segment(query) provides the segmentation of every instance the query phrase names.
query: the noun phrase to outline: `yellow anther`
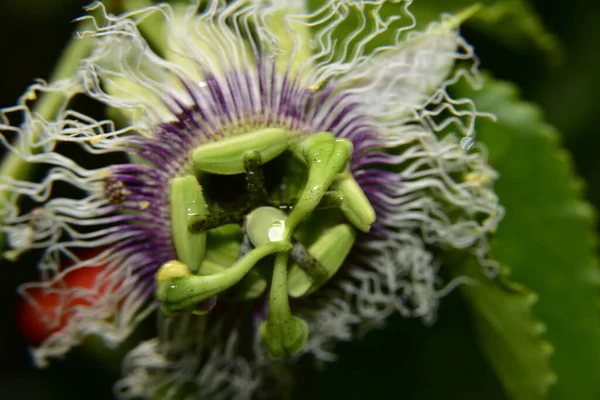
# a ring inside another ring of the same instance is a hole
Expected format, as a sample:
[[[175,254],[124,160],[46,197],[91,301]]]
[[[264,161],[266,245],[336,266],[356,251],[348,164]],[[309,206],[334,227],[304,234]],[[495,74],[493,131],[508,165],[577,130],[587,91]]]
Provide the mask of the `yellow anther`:
[[[320,85],[318,84],[313,84],[308,87],[308,91],[315,92],[320,89]]]
[[[157,283],[162,283],[166,281],[171,278],[178,277],[182,277],[187,276],[191,274],[187,266],[183,263],[177,260],[172,260],[163,264],[159,269],[156,274],[155,278]]]
[[[170,196],[171,228],[173,241],[177,258],[186,265],[195,273],[199,268],[205,256],[206,246],[206,232],[191,232],[189,229],[189,219],[193,214],[203,218],[208,214],[207,206],[203,196],[202,189],[196,178],[191,175],[186,176],[173,178],[170,183]]]

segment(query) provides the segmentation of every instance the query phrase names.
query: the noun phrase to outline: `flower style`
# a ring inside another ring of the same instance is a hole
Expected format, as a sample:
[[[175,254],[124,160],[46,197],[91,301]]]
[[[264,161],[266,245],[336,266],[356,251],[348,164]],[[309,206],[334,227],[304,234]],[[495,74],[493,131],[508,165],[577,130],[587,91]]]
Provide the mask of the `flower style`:
[[[494,264],[486,260],[486,236],[494,230],[503,212],[492,189],[495,173],[486,163],[484,149],[473,145],[474,105],[467,99],[452,99],[446,89],[460,79],[478,80],[473,50],[456,31],[461,18],[448,16],[418,32],[407,1],[330,1],[309,13],[302,1],[210,1],[191,6],[159,5],[117,16],[106,13],[100,2],[90,9],[103,12],[84,35],[94,48],[74,75],[53,83],[33,85],[17,107],[3,111],[2,130],[15,133],[18,140],[1,139],[13,155],[45,169],[46,176],[37,183],[2,176],[3,226],[11,248],[4,255],[16,259],[25,251],[41,249],[41,281],[24,285],[20,291],[33,307],[41,308],[40,297],[52,296],[51,307],[40,313],[50,334],[33,352],[39,366],[66,352],[92,333],[118,345],[141,321],[158,308],[159,336],[132,349],[125,361],[125,378],[116,385],[119,397],[142,397],[247,398],[268,394],[266,381],[283,382],[285,370],[272,360],[309,353],[322,362],[335,360],[334,342],[350,339],[357,328],[379,325],[393,312],[433,322],[439,298],[454,285],[441,283],[434,249],[468,249],[492,269]],[[27,104],[40,92],[64,92],[67,98],[54,120],[42,119]],[[112,120],[98,120],[71,109],[71,98],[86,96],[107,106]],[[94,268],[93,281],[81,285],[73,275]],[[16,128],[10,121],[13,113],[22,113],[23,123]],[[96,249],[92,256],[82,256],[86,249]]]

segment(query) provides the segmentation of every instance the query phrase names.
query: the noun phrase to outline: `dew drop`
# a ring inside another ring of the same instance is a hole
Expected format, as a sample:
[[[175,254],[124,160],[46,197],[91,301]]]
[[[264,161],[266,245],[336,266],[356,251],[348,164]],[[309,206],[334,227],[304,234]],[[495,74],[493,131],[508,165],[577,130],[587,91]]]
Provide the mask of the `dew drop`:
[[[467,137],[462,138],[460,142],[460,146],[466,151],[471,149],[474,146],[475,142],[473,138],[469,136],[465,136]]]
[[[274,242],[282,240],[285,228],[285,221],[283,220],[276,220],[278,221],[274,221],[268,231],[268,237],[271,242]]]
[[[195,214],[194,210],[196,201],[187,201],[185,204],[186,208],[186,212],[188,217],[194,216]]]

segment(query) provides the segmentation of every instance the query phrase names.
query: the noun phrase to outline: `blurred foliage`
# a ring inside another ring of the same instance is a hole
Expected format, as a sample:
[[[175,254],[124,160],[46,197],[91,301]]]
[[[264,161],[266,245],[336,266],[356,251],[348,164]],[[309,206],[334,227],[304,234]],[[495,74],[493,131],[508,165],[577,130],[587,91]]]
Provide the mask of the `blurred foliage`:
[[[441,13],[457,13],[477,3],[482,8],[466,22],[473,26],[479,31],[513,50],[524,52],[535,50],[539,51],[556,60],[559,54],[560,45],[558,39],[546,29],[541,18],[527,0],[485,0],[481,1],[471,0],[429,0],[425,1],[417,1],[411,8],[417,20],[418,25],[422,26],[428,21],[439,19]]]
[[[534,307],[534,314],[544,322],[548,330],[546,336],[555,349],[551,362],[559,380],[551,392],[551,399],[600,399],[600,388],[597,383],[597,375],[600,370],[600,323],[597,306],[599,275],[595,255],[596,236],[593,230],[594,210],[581,199],[581,181],[574,175],[571,159],[566,151],[560,147],[558,133],[543,120],[540,108],[521,101],[515,85],[486,78],[485,90],[476,92],[464,86],[458,90],[460,95],[473,98],[479,110],[493,112],[499,120],[495,122],[481,118],[477,126],[478,138],[487,145],[491,162],[501,175],[495,188],[507,212],[493,241],[492,258],[511,266],[511,278],[526,285],[537,293],[539,301]],[[520,352],[525,359],[527,349],[522,346]]]
[[[471,326],[472,321],[460,292],[455,291],[444,300],[438,319],[433,327],[424,326],[421,321],[403,319],[397,315],[392,316],[384,329],[373,331],[352,343],[342,343],[337,346],[339,357],[337,361],[322,368],[315,367],[310,359],[303,359],[300,364],[296,399],[322,400],[340,398],[345,400],[384,399],[436,400],[443,399],[480,400],[509,400],[498,379],[481,353],[477,351],[477,339]]]

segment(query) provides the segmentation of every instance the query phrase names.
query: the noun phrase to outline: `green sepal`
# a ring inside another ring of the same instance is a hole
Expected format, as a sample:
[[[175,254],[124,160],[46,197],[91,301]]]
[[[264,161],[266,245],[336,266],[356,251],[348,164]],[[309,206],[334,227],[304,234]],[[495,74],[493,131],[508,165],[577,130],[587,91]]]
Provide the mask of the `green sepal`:
[[[295,298],[311,294],[321,286],[336,273],[346,258],[353,246],[356,238],[356,232],[354,228],[347,224],[340,224],[328,230],[319,237],[309,248],[309,253],[319,261],[325,268],[327,272],[326,280],[319,282],[314,281],[298,264],[293,264],[288,273],[288,294]]]
[[[277,128],[266,128],[239,135],[227,137],[214,142],[200,145],[192,152],[192,158],[197,172],[205,172],[217,174],[228,175],[244,173],[245,169],[244,156],[247,151],[254,151],[258,152],[263,163],[267,162],[281,154],[287,149],[292,137],[291,133],[283,129]]]
[[[170,183],[170,204],[172,235],[175,248],[178,259],[186,265],[194,273],[199,269],[205,256],[206,246],[206,232],[190,232],[188,228],[188,220],[190,215],[204,215],[208,212],[206,203],[202,192],[202,188],[194,176],[186,176],[173,178]]]

